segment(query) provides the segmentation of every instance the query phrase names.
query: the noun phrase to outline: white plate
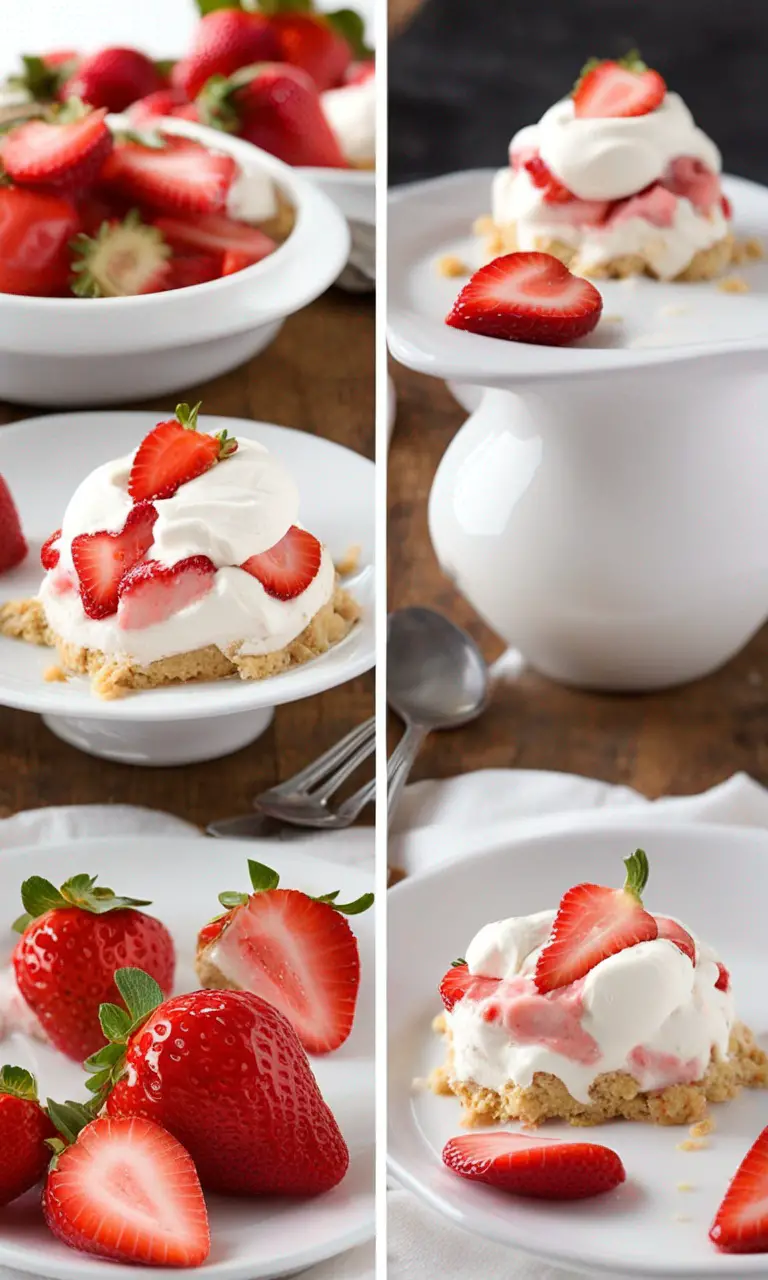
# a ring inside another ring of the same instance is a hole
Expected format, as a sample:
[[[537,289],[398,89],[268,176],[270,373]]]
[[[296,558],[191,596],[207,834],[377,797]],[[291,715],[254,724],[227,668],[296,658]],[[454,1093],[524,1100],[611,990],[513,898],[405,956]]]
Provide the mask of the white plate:
[[[618,884],[624,857],[640,845],[649,853],[651,869],[647,905],[682,919],[719,950],[732,975],[738,1011],[766,1046],[768,1019],[764,903],[768,894],[768,832],[693,824],[665,829],[651,820],[615,818],[611,821],[586,822],[517,842],[497,838],[488,849],[402,883],[389,893],[389,1158],[392,1174],[433,1208],[462,1227],[535,1256],[590,1274],[681,1277],[766,1275],[768,1260],[759,1256],[728,1257],[717,1252],[707,1235],[716,1209],[742,1157],[768,1121],[768,1092],[746,1090],[738,1100],[711,1108],[717,1125],[708,1149],[685,1153],[677,1149],[688,1130],[618,1122],[581,1132],[559,1124],[545,1126],[551,1136],[587,1137],[615,1148],[626,1165],[628,1182],[611,1195],[569,1204],[527,1202],[460,1179],[443,1167],[439,1154],[447,1139],[459,1133],[460,1107],[456,1100],[413,1090],[412,1083],[443,1061],[442,1045],[429,1026],[440,1007],[437,985],[454,958],[462,954],[481,924],[507,915],[528,913],[556,905],[563,892],[578,880]],[[692,1184],[694,1191],[679,1192],[679,1183]]]
[[[334,1054],[312,1060],[313,1071],[350,1147],[351,1166],[343,1182],[330,1193],[308,1201],[283,1201],[207,1196],[212,1236],[211,1258],[200,1271],[214,1280],[256,1280],[289,1275],[366,1241],[374,1232],[374,917],[372,911],[349,918],[360,944],[362,974],[357,1017],[350,1039]],[[151,912],[163,920],[173,934],[178,956],[176,991],[197,989],[193,965],[196,931],[213,914],[219,891],[245,884],[247,854],[254,850],[243,842],[180,838],[151,839],[123,837],[7,851],[0,862],[0,899],[6,907],[0,933],[0,957],[6,963],[15,939],[6,922],[13,916],[22,879],[33,872],[61,883],[69,875],[85,870],[122,892],[152,898]],[[167,1270],[120,1265],[87,1257],[62,1245],[44,1228],[37,1205],[38,1192],[32,1192],[0,1214],[0,1264],[58,1280],[121,1280],[167,1276]],[[280,872],[284,887],[300,887],[316,894],[338,888],[348,901],[371,889],[369,875],[317,859],[310,840],[300,846],[261,841],[255,856]],[[83,1074],[77,1066],[50,1048],[17,1034],[0,1046],[2,1061],[25,1066],[36,1074],[42,1097],[83,1098]],[[183,868],[185,893],[178,892]]]
[[[745,277],[751,289],[748,294],[726,294],[715,283],[665,283],[645,278],[596,282],[604,300],[604,316],[621,316],[621,324],[602,320],[594,334],[575,347],[562,348],[509,343],[451,329],[443,321],[465,280],[439,276],[436,264],[445,253],[457,256],[475,270],[484,262],[483,241],[470,230],[475,219],[490,212],[491,170],[461,172],[391,193],[388,233],[389,281],[389,344],[394,357],[409,367],[433,376],[488,385],[505,385],[521,381],[626,369],[711,355],[752,357],[768,348],[768,262],[735,268],[732,273]],[[740,178],[726,177],[723,186],[735,209],[735,232],[738,238],[757,236],[768,246],[768,189]]]
[[[86,678],[72,678],[65,684],[46,684],[41,677],[55,655],[50,651],[0,637],[0,704],[51,715],[109,720],[112,724],[196,719],[258,710],[301,699],[342,684],[372,667],[375,660],[374,588],[374,465],[362,456],[319,437],[270,424],[213,416],[202,416],[201,428],[214,433],[226,427],[232,434],[258,440],[281,457],[299,485],[302,521],[340,558],[351,545],[362,546],[361,569],[350,584],[363,609],[363,619],[346,639],[323,656],[264,681],[245,682],[236,679],[150,690],[110,703],[93,696]],[[0,431],[0,470],[18,503],[31,554],[18,569],[0,578],[0,600],[35,595],[40,583],[39,548],[47,536],[60,525],[63,512],[77,484],[97,465],[131,451],[163,415],[158,412],[100,412],[54,415],[28,420]]]

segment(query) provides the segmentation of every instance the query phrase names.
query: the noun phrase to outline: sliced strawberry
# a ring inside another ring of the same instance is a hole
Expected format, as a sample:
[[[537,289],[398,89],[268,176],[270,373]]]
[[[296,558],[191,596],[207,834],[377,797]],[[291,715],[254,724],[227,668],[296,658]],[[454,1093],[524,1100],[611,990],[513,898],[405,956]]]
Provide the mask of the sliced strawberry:
[[[449,1140],[442,1153],[443,1162],[455,1173],[469,1180],[485,1183],[507,1192],[525,1197],[556,1200],[582,1199],[610,1192],[626,1180],[626,1173],[620,1157],[611,1149],[594,1143],[566,1141],[503,1131],[492,1133],[464,1135]]]
[[[233,912],[230,910],[222,915],[218,916],[209,922],[198,932],[197,943],[198,951],[208,946],[218,938],[222,933],[224,929],[230,922]]]
[[[79,297],[95,298],[137,296],[164,291],[170,287],[171,273],[169,262],[171,251],[156,227],[143,223],[137,210],[133,210],[120,222],[109,221],[102,224],[94,236],[81,234],[73,241],[72,290]]]
[[[549,941],[540,954],[534,976],[537,988],[542,993],[569,985],[584,976],[605,959],[641,942],[653,940],[658,937],[658,926],[655,918],[643,909],[641,895],[647,883],[649,869],[647,857],[641,849],[625,860],[627,874],[623,889],[615,890],[592,884],[581,884],[569,889],[561,900],[552,928]]]
[[[89,192],[79,200],[77,206],[81,222],[81,229],[88,237],[95,237],[105,223],[123,222],[131,210],[128,202],[118,195],[107,194],[96,189]]]
[[[0,186],[0,292],[36,296],[57,294],[66,288],[69,275],[69,242],[80,228],[79,216],[74,206],[64,198],[26,189]]]
[[[539,155],[536,153],[523,162],[523,166],[528,173],[533,184],[543,191],[543,199],[545,203],[563,203],[568,202],[574,198],[571,192],[555,178],[551,171]]]
[[[259,261],[273,252],[277,246],[273,240],[257,227],[230,218],[222,214],[189,215],[183,219],[156,217],[153,222],[165,239],[177,251],[193,251],[224,255],[229,252],[246,255],[250,264]]]
[[[373,57],[360,61],[354,62],[348,67],[343,79],[344,85],[349,86],[362,84],[367,82],[375,76],[375,61]]]
[[[0,572],[4,572],[15,567],[25,559],[28,549],[21,525],[19,514],[9,488],[5,480],[0,475]]]
[[[635,53],[617,62],[593,60],[586,65],[573,92],[575,116],[589,118],[624,118],[648,114],[656,110],[666,97],[666,84],[658,72],[648,69]]]
[[[267,551],[251,557],[240,566],[244,570],[259,580],[267,593],[280,600],[290,600],[302,594],[314,579],[320,568],[322,549],[320,542],[305,530],[293,525],[280,541]]]
[[[213,587],[216,571],[214,564],[205,555],[196,555],[184,559],[169,567],[152,560],[144,561],[134,566],[122,579],[119,586],[119,627],[128,630],[142,629],[164,621],[206,595]]]
[[[716,1214],[709,1236],[719,1249],[728,1253],[768,1253],[768,1127],[761,1133],[742,1161]]]
[[[174,115],[177,108],[189,105],[188,98],[181,88],[165,87],[150,93],[133,102],[127,113],[133,125],[139,127],[149,124],[153,124],[157,119]]]
[[[202,1265],[211,1250],[207,1212],[195,1166],[185,1148],[162,1127],[145,1118],[103,1116],[82,1127],[77,1139],[58,1153],[49,1172],[43,1196],[44,1219],[55,1236],[74,1249],[118,1261],[156,1266],[191,1267]]]
[[[57,545],[61,536],[62,530],[60,529],[52,533],[47,540],[43,543],[40,554],[40,558],[41,564],[45,571],[49,571],[56,568],[59,562],[60,555],[59,550]]]
[[[154,524],[158,514],[149,502],[141,502],[130,511],[123,530],[119,533],[100,532],[79,535],[72,540],[72,558],[78,578],[84,611],[90,618],[99,619],[115,614],[118,604],[118,590],[121,579],[140,560],[144,557],[152,544]]]
[[[514,172],[518,172],[526,166],[530,160],[534,159],[539,155],[537,147],[517,144],[517,146],[510,146],[509,157],[510,166]]]
[[[135,501],[171,498],[181,485],[201,475],[218,462],[230,457],[237,449],[237,441],[231,438],[225,430],[214,437],[197,431],[199,403],[191,408],[185,404],[177,406],[176,419],[159,423],[142,442],[134,457],[129,478],[128,491]]]
[[[59,122],[51,123],[41,120],[31,120],[11,130],[3,140],[0,155],[5,171],[17,184],[68,194],[82,191],[94,181],[113,147],[112,136],[105,122],[105,110],[82,114],[71,120],[65,118],[67,112],[62,112]]]
[[[458,1002],[466,997],[471,1000],[480,1001],[496,994],[500,979],[470,975],[466,962],[462,960],[455,963],[444,976],[439,987],[440,995],[444,1006],[449,1013]]]
[[[254,259],[249,255],[240,251],[230,250],[225,253],[223,261],[221,274],[225,276],[236,273],[246,268],[254,263]]]
[[[571,274],[559,260],[544,252],[511,253],[498,258],[476,272],[462,290],[445,321],[450,326],[493,338],[549,345],[565,345],[587,335],[597,326],[602,309],[602,299],[596,288],[589,282]]]
[[[733,209],[731,201],[726,195],[722,195],[721,198],[720,205],[723,216],[730,221],[733,217]]]
[[[118,143],[108,158],[102,172],[102,182],[117,189],[132,199],[142,201],[161,211],[213,213],[224,209],[228,192],[236,175],[237,165],[232,157],[214,153],[197,143],[180,139],[165,139],[163,146],[149,146],[130,140]]]
[[[677,921],[665,917],[655,916],[658,929],[658,937],[674,943],[680,950],[686,956],[695,964],[696,956],[696,949],[694,939]]]
[[[633,218],[640,218],[654,226],[668,228],[673,225],[678,205],[678,197],[665,187],[658,183],[654,184],[634,196],[616,203],[611,210],[607,221],[611,224],[619,224]]]
[[[661,180],[662,185],[677,196],[687,198],[697,211],[705,215],[717,204],[721,196],[719,176],[696,157],[681,156],[671,162]]]
[[[718,977],[714,987],[720,991],[726,993],[730,990],[731,985],[730,974],[726,967],[720,962],[718,962]]]
[[[222,259],[214,255],[200,253],[173,257],[169,264],[169,275],[167,288],[172,289],[188,287],[204,283],[217,278],[226,273],[223,269]]]

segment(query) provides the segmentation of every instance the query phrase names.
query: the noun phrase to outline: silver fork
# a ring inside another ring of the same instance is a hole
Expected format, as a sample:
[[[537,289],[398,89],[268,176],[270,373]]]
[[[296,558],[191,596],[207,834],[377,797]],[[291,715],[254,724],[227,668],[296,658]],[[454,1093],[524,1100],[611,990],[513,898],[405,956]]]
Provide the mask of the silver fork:
[[[254,836],[275,834],[264,821],[264,817],[297,826],[321,829],[342,829],[351,825],[366,806],[374,800],[376,788],[375,778],[364,784],[351,796],[334,810],[329,803],[342,785],[375,750],[375,719],[371,718],[353,730],[316,760],[287,781],[267,790],[254,800],[255,814],[211,823],[207,829],[208,834],[216,836]]]

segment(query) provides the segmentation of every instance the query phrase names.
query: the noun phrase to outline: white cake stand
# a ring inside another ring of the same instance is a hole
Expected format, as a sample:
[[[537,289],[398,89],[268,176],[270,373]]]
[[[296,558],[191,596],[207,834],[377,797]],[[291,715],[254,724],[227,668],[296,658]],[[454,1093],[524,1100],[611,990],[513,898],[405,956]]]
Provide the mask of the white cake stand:
[[[236,419],[203,417],[202,428],[214,432],[226,427],[231,434],[261,441],[282,458],[296,480],[302,497],[301,518],[340,558],[353,544],[362,546],[361,568],[348,583],[363,608],[363,619],[340,645],[308,663],[261,682],[226,680],[143,691],[110,703],[93,696],[86,678],[74,677],[64,683],[45,683],[44,671],[55,663],[55,652],[0,637],[0,704],[42,714],[48,728],[65,741],[90,754],[123,763],[143,765],[178,765],[218,758],[238,750],[258,738],[270,724],[275,706],[308,697],[346,682],[372,667],[375,659],[374,587],[374,466],[369,460],[322,438],[278,426]],[[71,493],[88,472],[101,463],[131,451],[158,420],[157,412],[101,412],[52,415],[23,422],[0,432],[0,469],[17,501],[31,552],[22,566],[0,578],[0,601],[34,595],[40,583],[39,548],[47,536],[58,526]]]
[[[410,368],[447,380],[471,415],[449,447],[436,476],[430,502],[430,530],[441,565],[488,623],[537,669],[562,681],[596,689],[637,690],[670,686],[712,672],[740,649],[768,616],[768,266],[752,264],[734,271],[750,286],[747,293],[725,293],[715,284],[667,284],[647,279],[598,283],[604,298],[603,320],[588,340],[566,349],[508,343],[450,329],[443,321],[463,281],[440,276],[436,263],[443,254],[456,255],[474,270],[483,260],[482,242],[471,233],[472,222],[489,209],[491,171],[452,175],[394,193],[389,214],[389,342],[394,357]],[[730,177],[723,184],[736,210],[736,235],[768,239],[768,190]]]

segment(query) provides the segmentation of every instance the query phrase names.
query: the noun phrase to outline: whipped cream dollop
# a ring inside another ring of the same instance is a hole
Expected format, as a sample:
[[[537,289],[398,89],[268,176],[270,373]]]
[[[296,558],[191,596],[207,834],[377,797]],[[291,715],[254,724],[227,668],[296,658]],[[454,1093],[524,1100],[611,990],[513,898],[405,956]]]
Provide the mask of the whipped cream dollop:
[[[18,987],[13,966],[10,964],[0,970],[0,1041],[18,1033],[45,1042],[48,1038],[36,1015],[24,999]]]
[[[252,224],[258,224],[274,217],[278,210],[277,193],[273,182],[269,175],[262,171],[240,169],[237,174],[228,192],[226,209],[228,216],[234,219]]]
[[[99,620],[89,618],[82,608],[72,556],[72,540],[80,534],[122,531],[133,503],[127,488],[134,453],[98,467],[78,486],[65,512],[59,544],[59,565],[45,575],[39,594],[50,626],[65,641],[144,664],[172,655],[213,645],[227,651],[235,644],[241,654],[255,655],[278,651],[296,637],[333,594],[336,573],[329,552],[323,547],[320,570],[304,592],[285,602],[270,596],[255,577],[236,566],[275,545],[298,520],[299,496],[294,480],[279,459],[257,442],[241,438],[236,452],[178,489],[172,498],[154,501],[157,516],[148,557],[169,567],[193,555],[208,556],[217,570],[211,590],[164,621],[138,629],[127,627],[122,604],[115,615]]]
[[[375,157],[376,115],[376,99],[375,76],[371,76],[363,82],[326,91],[322,95],[322,104],[327,119],[348,162],[353,165],[373,164]]]
[[[718,957],[711,948],[695,939],[695,964],[673,943],[663,938],[634,945],[599,963],[580,981],[542,996],[532,979],[539,955],[548,939],[556,912],[549,911],[487,924],[472,940],[466,958],[470,973],[503,981],[483,999],[462,998],[446,1016],[453,1037],[453,1076],[499,1092],[510,1081],[529,1088],[537,1071],[560,1077],[575,1100],[588,1103],[590,1087],[598,1075],[619,1070],[629,1072],[646,1091],[702,1079],[714,1049],[726,1058],[734,1013],[731,993],[717,990]]]

